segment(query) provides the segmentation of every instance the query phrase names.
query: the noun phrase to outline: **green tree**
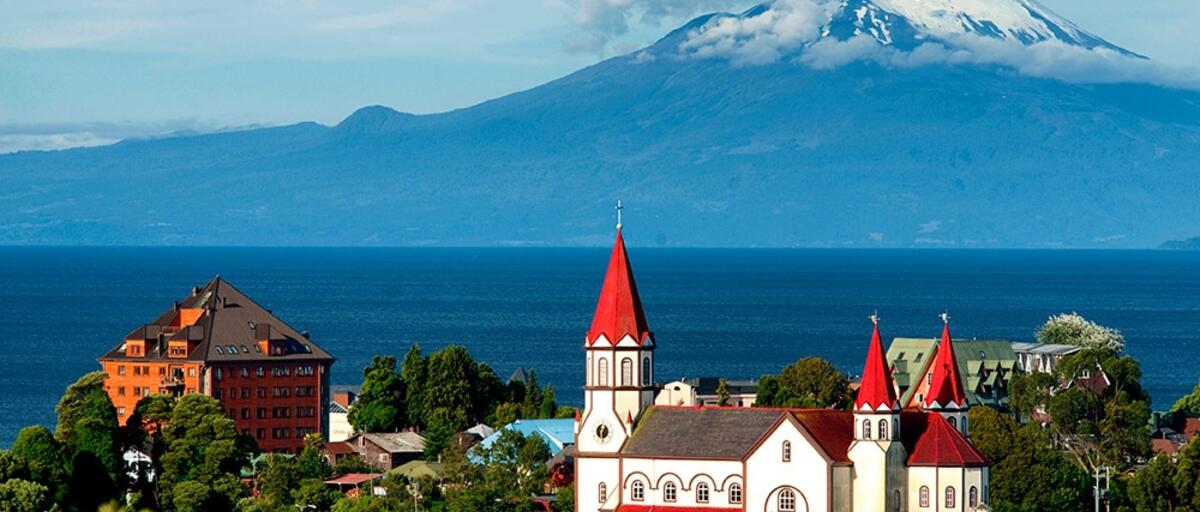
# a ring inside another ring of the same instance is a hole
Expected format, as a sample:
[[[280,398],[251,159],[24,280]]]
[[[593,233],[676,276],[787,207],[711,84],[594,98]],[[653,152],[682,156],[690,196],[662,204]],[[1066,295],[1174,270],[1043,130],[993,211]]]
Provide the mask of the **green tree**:
[[[405,395],[403,379],[396,372],[396,359],[390,356],[375,356],[372,361],[364,370],[364,377],[361,393],[349,411],[348,420],[357,432],[392,432],[407,424],[404,415],[406,408],[402,400]]]
[[[333,473],[340,475],[350,473],[372,473],[376,471],[375,467],[370,465],[357,454],[352,454],[341,458],[337,461],[333,469]]]
[[[523,405],[519,403],[507,402],[498,406],[494,411],[492,425],[497,429],[514,422],[523,416]]]
[[[553,418],[557,410],[556,395],[553,386],[549,385],[544,390],[542,399],[540,404],[538,417],[544,419]]]
[[[295,504],[295,509],[308,510],[310,506],[312,510],[328,510],[343,496],[339,492],[326,486],[323,480],[318,478],[308,478],[300,481],[297,487],[292,491],[291,502]]]
[[[1118,330],[1102,326],[1088,320],[1077,313],[1073,312],[1051,316],[1035,334],[1036,338],[1040,343],[1073,345],[1088,348],[1098,349],[1115,354],[1123,351],[1125,343],[1124,337]]]
[[[1019,428],[1018,423],[1010,417],[1002,414],[988,406],[975,406],[970,409],[968,415],[968,423],[970,427],[971,440],[976,447],[980,449],[988,459],[994,462],[1000,461],[1008,457],[1012,452],[1014,448],[1016,433]]]
[[[166,449],[161,462],[162,470],[157,481],[157,494],[161,505],[173,507],[178,511],[191,510],[231,510],[245,492],[237,475],[248,462],[248,447],[238,434],[233,422],[225,414],[219,402],[205,395],[188,394],[178,400],[169,424],[162,430]]]
[[[0,511],[9,512],[42,512],[51,508],[50,490],[45,486],[39,483],[20,479],[10,479],[0,483]]]
[[[844,408],[851,402],[851,395],[848,378],[826,360],[814,357],[806,357],[784,368],[780,376],[765,376],[761,379],[756,405],[810,408]]]
[[[717,406],[728,406],[730,399],[727,382],[724,378],[720,378],[718,384],[716,391],[717,397]]]
[[[262,500],[273,507],[292,505],[292,490],[298,487],[301,478],[298,473],[297,463],[293,458],[276,455],[268,455],[255,469],[256,480],[255,484]]]
[[[555,512],[575,512],[575,486],[572,482],[572,484],[559,488],[556,494],[557,498],[553,507]]]
[[[1176,464],[1167,456],[1160,455],[1152,458],[1148,465],[1137,470],[1128,483],[1128,492],[1129,498],[1137,512],[1153,512],[1173,510],[1179,510],[1179,500],[1176,494],[1175,480]]]
[[[428,370],[427,369],[427,359],[423,356],[419,344],[413,344],[403,360],[401,370],[401,376],[405,393],[406,417],[411,425],[424,427],[424,420],[426,416],[425,393]]]
[[[1054,394],[1045,406],[1050,418],[1050,431],[1056,444],[1065,448],[1073,460],[1090,474],[1102,466],[1111,466],[1123,471],[1150,455],[1149,421],[1150,417],[1149,398],[1140,384],[1141,373],[1140,366],[1132,357],[1094,348],[1090,348],[1063,358],[1055,369],[1055,377],[1062,383],[1070,383],[1086,371],[1105,371],[1111,384],[1098,395],[1080,386],[1071,386]]]
[[[323,440],[320,434],[313,433],[305,437],[304,442],[304,448],[299,456],[296,460],[297,468],[297,473],[301,479],[317,479],[323,481],[329,478],[333,473],[333,468],[329,465],[328,461],[321,453],[321,448],[323,444]]]
[[[1059,383],[1053,374],[1046,373],[1014,373],[1009,382],[1010,396],[1010,408],[1019,419],[1028,420],[1039,407],[1043,407],[1049,400]]]
[[[388,499],[372,496],[362,496],[355,498],[342,498],[332,507],[331,512],[390,512],[394,509]]]
[[[1189,394],[1182,397],[1175,402],[1169,412],[1191,416],[1195,416],[1200,415],[1200,384],[1197,384]]]
[[[37,425],[21,428],[10,452],[12,457],[24,465],[29,471],[34,480],[43,481],[58,479],[64,475],[66,466],[62,448],[52,433],[44,426]]]

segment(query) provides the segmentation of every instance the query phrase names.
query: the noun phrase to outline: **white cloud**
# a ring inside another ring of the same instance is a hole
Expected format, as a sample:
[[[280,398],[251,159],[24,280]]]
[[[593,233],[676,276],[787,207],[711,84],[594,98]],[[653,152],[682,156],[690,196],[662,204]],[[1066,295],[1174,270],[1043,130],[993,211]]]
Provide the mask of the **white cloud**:
[[[0,154],[31,150],[36,151],[44,151],[65,149],[79,147],[88,147],[108,145],[116,142],[120,139],[113,139],[99,136],[89,132],[79,132],[76,133],[36,134],[14,135],[0,135]]]
[[[566,49],[572,52],[605,54],[618,39],[639,27],[651,26],[659,28],[665,23],[677,23],[687,18],[704,12],[727,9],[745,3],[731,0],[561,0],[572,13],[574,24],[583,31],[572,36],[566,42]]]

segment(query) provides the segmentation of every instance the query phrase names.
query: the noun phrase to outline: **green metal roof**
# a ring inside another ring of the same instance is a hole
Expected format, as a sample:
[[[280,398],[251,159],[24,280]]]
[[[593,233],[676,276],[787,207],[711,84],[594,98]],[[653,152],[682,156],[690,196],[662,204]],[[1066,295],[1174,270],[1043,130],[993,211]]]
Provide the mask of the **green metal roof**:
[[[955,353],[960,373],[965,378],[964,387],[970,395],[970,403],[1006,407],[1008,402],[1007,393],[987,393],[987,388],[995,388],[1001,372],[1005,381],[1009,378],[1016,363],[1016,356],[1009,341],[1003,340],[962,340],[954,339]],[[887,357],[895,370],[893,377],[903,392],[900,402],[909,403],[915,390],[914,382],[928,371],[928,366],[939,340],[932,338],[894,338],[888,349]],[[986,370],[988,375],[981,380],[982,370]]]

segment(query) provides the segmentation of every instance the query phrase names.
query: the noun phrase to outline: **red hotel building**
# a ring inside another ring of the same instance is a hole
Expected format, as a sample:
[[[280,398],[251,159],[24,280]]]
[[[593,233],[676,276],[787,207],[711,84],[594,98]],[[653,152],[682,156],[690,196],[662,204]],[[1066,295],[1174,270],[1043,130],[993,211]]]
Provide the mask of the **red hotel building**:
[[[194,288],[190,296],[178,302],[154,321],[131,332],[119,345],[98,360],[109,377],[106,386],[122,424],[131,416],[139,399],[154,393],[167,393],[179,396],[185,393],[203,393],[219,400],[242,433],[254,437],[263,452],[300,452],[305,435],[316,432],[328,439],[327,406],[329,399],[329,369],[335,359],[310,340],[307,334],[298,332],[218,276],[202,287]]]

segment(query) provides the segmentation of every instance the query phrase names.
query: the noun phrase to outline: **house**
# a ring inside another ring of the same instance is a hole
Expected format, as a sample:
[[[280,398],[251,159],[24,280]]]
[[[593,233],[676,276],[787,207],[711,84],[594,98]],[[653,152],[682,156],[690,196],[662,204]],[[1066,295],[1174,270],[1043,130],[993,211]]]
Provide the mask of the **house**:
[[[1070,389],[1074,387],[1079,387],[1087,390],[1095,395],[1100,396],[1112,385],[1111,379],[1098,362],[1094,367],[1081,369],[1076,375],[1063,386],[1064,389]]]
[[[407,462],[419,459],[423,456],[425,445],[425,438],[413,432],[397,432],[393,433],[357,433],[343,442],[367,463],[377,468],[382,472],[386,472]]]
[[[175,303],[154,320],[133,330],[118,344],[98,359],[108,377],[105,384],[122,425],[129,419],[140,399],[159,392],[175,396],[199,392],[217,399],[242,434],[253,438],[261,451],[300,453],[306,434],[330,435],[325,412],[329,401],[329,370],[335,359],[303,333],[295,329],[218,276],[205,285],[193,288],[190,295]]]
[[[333,389],[332,398],[328,406],[329,442],[335,442],[344,441],[354,434],[354,430],[348,419],[350,407],[356,399],[358,386],[350,388],[339,386]]]
[[[1064,357],[1081,351],[1082,347],[1070,345],[1014,342],[1011,347],[1017,358],[1018,369],[1026,373],[1052,373],[1060,360]]]
[[[698,378],[687,378],[667,383],[660,386],[654,402],[659,405],[678,405],[682,406],[705,405],[717,405],[719,401],[718,390],[721,379],[716,377],[702,377]],[[726,380],[726,389],[729,394],[728,406],[749,407],[754,405],[757,395],[757,380]]]
[[[967,412],[970,406],[946,315],[938,351],[929,367],[933,376],[917,406],[903,410],[883,348],[876,318],[853,410],[657,405],[653,380],[657,341],[646,321],[619,224],[618,232],[591,326],[583,339],[585,408],[575,422],[576,512],[622,512],[749,511],[782,512],[836,511],[844,512],[985,510],[988,497],[988,461],[968,438]]]
[[[574,419],[519,419],[501,428],[483,440],[479,445],[485,449],[490,448],[499,438],[504,431],[517,431],[527,437],[533,435],[540,436],[549,448],[551,456],[557,455],[565,448],[574,444]]]
[[[380,496],[386,495],[386,492],[379,484],[384,475],[376,473],[349,473],[324,481],[325,485],[335,489],[344,495],[353,498],[369,495]]]
[[[971,405],[983,405],[1000,409],[1007,409],[1009,402],[1009,382],[1016,367],[1016,358],[1010,342],[1002,340],[954,340],[959,371]],[[940,341],[932,338],[894,338],[888,350],[887,357],[891,364],[902,406],[906,408],[918,407],[932,382],[933,374],[932,363],[936,358]]]
[[[136,447],[129,447],[123,454],[124,465],[129,482],[154,482],[155,474],[153,466],[153,462],[149,454],[145,451]]]

